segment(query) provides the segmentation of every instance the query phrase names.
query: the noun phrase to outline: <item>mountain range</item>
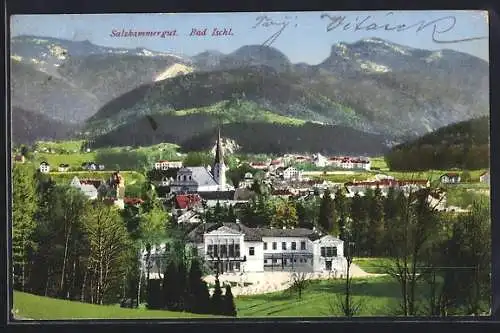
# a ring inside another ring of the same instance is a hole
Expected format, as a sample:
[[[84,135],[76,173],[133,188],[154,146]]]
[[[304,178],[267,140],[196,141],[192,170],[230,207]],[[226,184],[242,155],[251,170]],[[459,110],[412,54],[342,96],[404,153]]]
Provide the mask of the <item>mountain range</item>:
[[[11,78],[12,106],[42,114],[49,119],[82,127],[84,132],[104,144],[109,141],[130,145],[130,139],[122,135],[126,129],[145,122],[146,117],[171,119],[189,114],[201,114],[225,123],[258,122],[275,123],[296,122],[300,129],[304,122],[314,122],[332,129],[345,127],[353,129],[357,135],[378,135],[385,143],[406,141],[453,123],[488,115],[489,109],[489,63],[471,55],[450,50],[432,51],[417,49],[395,44],[378,38],[367,38],[351,44],[341,43],[333,45],[329,56],[319,64],[292,63],[285,54],[271,46],[246,45],[229,54],[208,50],[192,57],[143,49],[128,49],[99,46],[86,41],[74,41],[32,36],[18,36],[11,40]],[[186,132],[194,133],[212,130],[201,124]],[[109,140],[115,133],[121,137]]]

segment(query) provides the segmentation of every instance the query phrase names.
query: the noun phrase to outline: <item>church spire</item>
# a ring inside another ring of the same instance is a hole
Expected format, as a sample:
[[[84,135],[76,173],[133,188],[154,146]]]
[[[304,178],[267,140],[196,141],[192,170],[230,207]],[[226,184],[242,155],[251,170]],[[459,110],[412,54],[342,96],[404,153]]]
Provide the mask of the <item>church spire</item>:
[[[224,164],[224,160],[223,151],[220,133],[220,127],[218,127],[218,133],[216,147],[215,158],[214,165],[220,164]]]

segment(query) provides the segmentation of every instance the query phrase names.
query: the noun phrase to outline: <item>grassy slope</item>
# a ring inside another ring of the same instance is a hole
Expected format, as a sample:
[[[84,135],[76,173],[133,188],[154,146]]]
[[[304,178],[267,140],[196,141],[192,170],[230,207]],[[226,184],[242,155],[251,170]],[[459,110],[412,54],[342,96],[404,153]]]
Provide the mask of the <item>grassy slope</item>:
[[[144,319],[155,318],[159,319],[164,318],[209,318],[215,316],[199,315],[190,313],[140,309],[124,309],[116,305],[104,306],[90,304],[73,301],[69,301],[49,298],[16,291],[14,293],[13,302],[14,311],[18,310],[17,315],[22,318],[27,318],[37,320],[52,320],[75,319]]]
[[[253,317],[284,316],[302,317],[329,316],[342,316],[337,307],[338,297],[343,296],[344,280],[334,280],[332,281],[313,281],[304,292],[302,299],[298,299],[297,295],[287,292],[279,292],[261,295],[243,296],[235,298],[239,317]],[[186,313],[140,309],[123,309],[116,305],[112,306],[101,306],[47,298],[20,292],[14,292],[14,309],[18,309],[18,317],[34,319],[68,319],[103,318],[109,319],[166,318],[204,317],[203,316]],[[395,314],[399,303],[399,290],[397,284],[385,276],[374,278],[361,278],[353,280],[353,286],[352,291],[355,299],[363,302],[363,307],[359,315],[370,316],[387,316]]]

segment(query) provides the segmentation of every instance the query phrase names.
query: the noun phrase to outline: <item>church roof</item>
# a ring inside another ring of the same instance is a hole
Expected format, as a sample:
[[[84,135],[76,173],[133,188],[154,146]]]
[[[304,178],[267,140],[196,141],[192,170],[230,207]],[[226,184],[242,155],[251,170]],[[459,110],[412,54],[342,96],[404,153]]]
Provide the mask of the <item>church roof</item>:
[[[205,167],[190,167],[187,169],[191,170],[193,180],[197,182],[198,185],[203,185],[207,186],[212,185],[217,185],[213,177]]]

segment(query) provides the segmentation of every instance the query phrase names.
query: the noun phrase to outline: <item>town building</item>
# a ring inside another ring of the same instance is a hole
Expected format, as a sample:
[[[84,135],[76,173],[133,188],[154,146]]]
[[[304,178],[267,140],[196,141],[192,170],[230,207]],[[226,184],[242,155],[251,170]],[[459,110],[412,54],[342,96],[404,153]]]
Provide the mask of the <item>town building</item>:
[[[70,166],[68,165],[70,164],[60,164],[58,168],[59,173],[60,172],[64,172],[68,171]]]
[[[301,180],[302,176],[302,172],[294,167],[287,167],[283,172],[283,179],[288,180]]]
[[[50,172],[50,168],[51,168],[49,164],[46,162],[44,161],[40,163],[39,170],[42,173],[48,173]]]
[[[167,170],[173,168],[181,168],[184,166],[183,165],[182,161],[174,161],[160,160],[154,164],[154,169],[159,170]]]
[[[97,199],[98,195],[98,190],[93,181],[80,181],[78,177],[75,176],[70,183],[70,187],[71,186],[78,189],[86,196],[87,196],[89,200],[92,200]]]
[[[460,183],[460,181],[461,179],[459,174],[457,173],[445,173],[447,174],[443,174],[440,178],[440,182],[444,184],[455,184]]]
[[[481,174],[479,178],[481,183],[490,184],[490,171],[488,170]]]
[[[240,223],[222,223],[216,224],[204,223],[192,230],[188,235],[189,244],[195,248],[195,252],[207,262],[213,266],[218,263],[222,265],[224,272],[253,272],[276,271],[333,272],[340,274],[345,274],[346,260],[343,254],[343,241],[330,235],[323,235],[315,230],[300,228],[283,229],[263,228],[250,228]]]

